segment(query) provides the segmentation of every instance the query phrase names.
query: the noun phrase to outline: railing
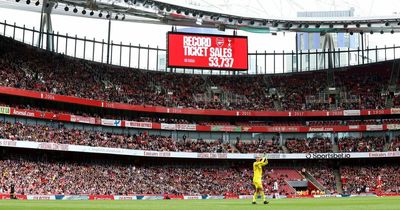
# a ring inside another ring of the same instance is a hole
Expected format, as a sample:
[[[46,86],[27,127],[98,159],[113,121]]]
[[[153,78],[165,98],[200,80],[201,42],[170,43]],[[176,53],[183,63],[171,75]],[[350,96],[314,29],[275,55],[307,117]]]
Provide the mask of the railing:
[[[270,74],[300,72],[326,69],[329,67],[334,68],[365,64],[372,63],[400,58],[400,46],[367,48],[363,50],[359,48],[355,49],[336,49],[332,51],[322,50],[315,50],[283,52],[259,52],[249,53],[249,67],[248,71],[242,71],[238,72],[232,71],[170,68],[166,67],[166,49],[160,49],[159,47],[141,46],[142,45],[134,46],[130,44],[116,43],[111,41],[110,45],[105,40],[88,39],[75,36],[64,35],[55,32],[48,34],[54,37],[54,52],[64,54],[73,57],[104,63],[109,59],[109,64],[126,67],[155,71],[195,74],[230,75],[237,74]],[[6,36],[33,46],[38,47],[39,30],[31,29],[14,24],[10,24],[5,21],[0,23],[0,35]],[[46,49],[46,42],[42,40],[41,48]],[[48,33],[44,32],[42,38],[46,37]],[[106,50],[110,46],[110,52]]]

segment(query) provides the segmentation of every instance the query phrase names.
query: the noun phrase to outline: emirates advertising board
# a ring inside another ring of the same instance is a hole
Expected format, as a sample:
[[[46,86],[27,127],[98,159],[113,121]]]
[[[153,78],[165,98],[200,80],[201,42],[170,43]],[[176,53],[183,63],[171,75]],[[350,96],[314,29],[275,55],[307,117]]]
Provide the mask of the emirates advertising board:
[[[218,35],[204,34],[169,32],[167,38],[168,67],[175,68],[188,68],[205,69],[228,70],[248,70],[248,44],[247,37],[243,36],[236,36]]]

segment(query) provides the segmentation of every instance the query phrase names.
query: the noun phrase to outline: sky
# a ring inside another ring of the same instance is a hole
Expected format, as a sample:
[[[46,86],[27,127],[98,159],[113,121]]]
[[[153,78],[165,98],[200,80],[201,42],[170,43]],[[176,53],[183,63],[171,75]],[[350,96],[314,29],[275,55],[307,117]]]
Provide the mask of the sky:
[[[347,10],[351,7],[355,7],[355,16],[360,17],[391,16],[396,17],[400,15],[400,1],[388,0],[379,0],[381,1],[370,0],[272,0],[265,1],[259,0],[250,0],[246,1],[232,0],[167,0],[173,3],[180,2],[192,7],[205,8],[212,10],[224,12],[229,12],[237,14],[270,17],[286,18],[295,17],[297,11],[316,10]],[[164,50],[166,46],[166,34],[171,28],[171,26],[135,23],[124,21],[117,21],[113,20],[111,30],[111,40],[115,43],[119,43],[163,48]],[[61,34],[67,34],[83,38],[101,40],[107,40],[108,21],[104,19],[89,18],[52,14],[53,30]],[[295,49],[295,34],[286,32],[275,35],[267,34],[258,34],[238,31],[238,35],[248,36],[249,52],[274,52],[272,51],[280,52],[284,51],[289,52]],[[30,28],[34,27],[38,30],[40,22],[40,13],[33,12],[4,8],[1,3],[6,1],[15,7],[35,7],[33,4],[27,5],[23,0],[19,3],[9,0],[0,0],[0,22],[5,20],[9,23]],[[399,34],[386,34],[382,35],[376,33],[372,35],[368,34],[367,43],[372,47],[379,46],[377,47],[400,45],[399,40]],[[227,29],[226,34],[232,34],[232,31]],[[57,10],[63,10],[62,6],[57,8]],[[6,33],[12,33],[9,29]],[[20,38],[22,35],[18,32]],[[386,5],[393,5],[389,7]]]

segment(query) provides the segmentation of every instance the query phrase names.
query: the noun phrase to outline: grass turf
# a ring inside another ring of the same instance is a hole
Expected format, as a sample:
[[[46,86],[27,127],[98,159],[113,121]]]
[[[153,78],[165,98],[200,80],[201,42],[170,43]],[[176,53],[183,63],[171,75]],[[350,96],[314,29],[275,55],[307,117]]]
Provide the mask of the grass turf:
[[[257,205],[252,205],[250,200],[151,200],[129,201],[42,201],[0,200],[0,210],[74,210],[81,209],[98,210],[102,209],[109,210],[157,210],[165,209],[172,210],[249,210],[265,209],[284,210],[366,210],[400,210],[400,197],[354,197],[352,198],[332,198],[310,199],[292,199],[270,200],[270,204],[264,206],[259,199]]]

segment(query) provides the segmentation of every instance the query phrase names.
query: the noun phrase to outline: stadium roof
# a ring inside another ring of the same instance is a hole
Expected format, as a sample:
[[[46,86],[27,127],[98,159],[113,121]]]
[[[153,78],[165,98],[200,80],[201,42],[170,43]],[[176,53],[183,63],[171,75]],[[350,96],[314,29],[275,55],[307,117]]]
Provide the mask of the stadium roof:
[[[400,13],[395,10],[400,7],[400,1],[392,0],[353,0],[270,0],[266,1],[258,0],[249,0],[245,1],[237,0],[140,0],[49,0],[54,7],[52,13],[59,14],[103,18],[107,16],[98,17],[99,13],[105,14],[109,13],[111,18],[116,19],[135,22],[215,28],[222,30],[226,28],[265,33],[284,31],[324,32],[390,32],[400,31]],[[0,0],[0,7],[36,11],[40,12],[43,0],[39,0],[39,7],[34,7],[37,0],[33,0],[30,5],[19,0]],[[345,17],[298,17],[298,12],[311,11],[354,11],[354,15]],[[90,11],[94,10],[94,15],[82,14],[83,9]],[[72,9],[65,11],[65,7],[78,8],[75,13]]]
[[[238,16],[258,18],[281,19],[297,19],[297,12],[308,11],[329,11],[348,10],[353,9],[355,12],[355,17],[360,18],[399,17],[400,7],[400,1],[396,0],[382,0],[378,1],[374,0],[245,0],[247,1],[239,0],[161,0],[159,1],[179,5],[191,8],[213,12],[220,13],[225,13]]]

